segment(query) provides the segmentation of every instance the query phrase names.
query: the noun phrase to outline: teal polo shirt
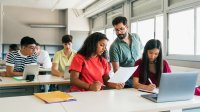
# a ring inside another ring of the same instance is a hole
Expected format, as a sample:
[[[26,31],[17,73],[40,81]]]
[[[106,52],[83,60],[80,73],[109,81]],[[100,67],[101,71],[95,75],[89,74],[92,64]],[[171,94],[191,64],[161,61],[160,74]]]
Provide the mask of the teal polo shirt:
[[[129,47],[128,44],[122,40],[121,40],[118,38],[116,38],[114,42],[112,44],[109,51],[110,59],[111,62],[119,62],[119,65],[123,67],[133,67],[135,63],[135,61],[137,61],[140,57],[141,59],[141,51],[143,48],[142,44],[138,35],[134,33],[130,34],[129,35],[129,39],[130,37],[132,41]]]

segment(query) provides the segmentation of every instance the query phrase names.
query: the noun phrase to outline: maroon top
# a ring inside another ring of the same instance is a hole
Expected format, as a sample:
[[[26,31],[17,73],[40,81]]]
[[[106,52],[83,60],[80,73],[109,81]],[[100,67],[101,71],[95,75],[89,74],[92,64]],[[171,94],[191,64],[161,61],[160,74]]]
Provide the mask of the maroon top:
[[[139,78],[140,73],[142,69],[141,68],[142,60],[140,59],[135,62],[135,66],[139,66],[138,67],[134,73],[133,72],[133,77],[138,77]],[[169,66],[169,65],[166,60],[163,60],[163,73],[170,73],[171,71],[170,67]],[[157,82],[155,77],[155,73],[150,72],[150,78],[152,82],[153,83],[157,85],[155,86],[158,86],[158,82]],[[150,84],[151,83],[147,82],[146,85]]]

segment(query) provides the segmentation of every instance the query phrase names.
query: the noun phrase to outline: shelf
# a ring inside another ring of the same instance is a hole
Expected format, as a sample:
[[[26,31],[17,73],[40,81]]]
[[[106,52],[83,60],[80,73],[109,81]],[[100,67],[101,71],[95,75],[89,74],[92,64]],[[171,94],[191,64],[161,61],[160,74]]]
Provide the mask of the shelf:
[[[65,25],[53,24],[30,24],[30,27],[33,28],[66,28],[66,26]]]

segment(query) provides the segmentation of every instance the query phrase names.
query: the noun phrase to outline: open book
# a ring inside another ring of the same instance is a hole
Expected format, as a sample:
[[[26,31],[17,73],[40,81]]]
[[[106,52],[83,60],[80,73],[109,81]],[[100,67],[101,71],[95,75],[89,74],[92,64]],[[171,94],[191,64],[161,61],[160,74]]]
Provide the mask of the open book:
[[[154,93],[158,94],[159,93],[159,89],[158,88],[154,88],[156,89],[153,89],[153,91],[149,91],[144,89],[138,89],[138,91],[140,91],[150,93]]]
[[[66,93],[59,91],[52,91],[54,92],[39,93],[35,93],[34,95],[39,98],[46,102],[47,103],[54,103],[59,102],[72,101],[76,101],[76,99],[72,96]]]

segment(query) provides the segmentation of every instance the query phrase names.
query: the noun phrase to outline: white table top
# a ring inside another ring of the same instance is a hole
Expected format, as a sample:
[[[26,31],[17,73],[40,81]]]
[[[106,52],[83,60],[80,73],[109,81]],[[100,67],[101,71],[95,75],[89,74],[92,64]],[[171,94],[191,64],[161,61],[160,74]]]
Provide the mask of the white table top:
[[[109,90],[94,92],[85,92],[79,93],[81,92],[69,93],[72,95],[77,99],[77,101],[71,102],[62,102],[63,105],[67,111],[68,112],[80,112],[81,110],[85,112],[146,112],[165,111],[170,109],[173,110],[185,108],[197,107],[200,106],[200,97],[196,97],[196,95],[192,100],[184,101],[171,102],[163,103],[155,103],[146,99],[143,98],[139,95],[143,94],[147,94],[146,93],[140,92],[132,88],[131,89],[115,90]]]
[[[38,77],[36,77],[34,81],[28,82],[24,80],[19,80],[21,81],[16,80],[11,77],[0,77],[0,79],[3,81],[0,81],[0,87],[4,87],[15,86],[21,86],[34,85],[49,84],[69,84],[70,82],[70,80],[65,80],[64,78],[60,77],[58,77],[50,75],[38,75]]]
[[[19,96],[17,97],[8,97],[0,98],[0,104],[1,106],[0,111],[3,112],[65,112],[65,110],[64,109],[60,103],[56,103],[48,104],[44,103],[43,101],[38,98],[34,96]]]
[[[0,98],[0,104],[1,106],[0,111],[3,112],[18,112],[20,109],[20,112],[150,112],[161,111],[186,108],[195,107],[200,106],[200,98],[195,96],[192,100],[182,101],[173,102],[161,103],[155,103],[145,99],[140,96],[140,95],[145,93],[143,93],[131,88],[132,89],[112,90],[107,90],[95,92],[80,92],[68,93],[74,96],[77,100],[78,101],[67,102],[57,103],[47,104],[38,98],[32,95],[33,96],[8,97]]]
[[[51,72],[51,68],[39,68],[39,71],[42,72]],[[0,69],[0,72],[5,72],[6,71],[5,67],[4,69]]]

